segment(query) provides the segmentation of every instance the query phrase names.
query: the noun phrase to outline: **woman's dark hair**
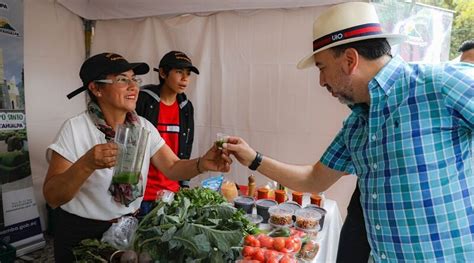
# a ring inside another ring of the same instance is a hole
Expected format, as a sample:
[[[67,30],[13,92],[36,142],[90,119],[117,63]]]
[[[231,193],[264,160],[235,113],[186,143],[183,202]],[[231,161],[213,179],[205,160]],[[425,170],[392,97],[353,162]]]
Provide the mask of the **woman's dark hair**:
[[[165,75],[165,76],[169,76],[168,75],[172,68],[168,66],[163,66],[159,69],[163,69],[163,71]],[[165,82],[164,77],[163,79],[159,73],[159,80],[160,84],[163,84]]]
[[[335,57],[339,57],[346,49],[351,48],[356,49],[359,54],[363,57],[368,60],[374,60],[383,56],[384,55],[388,55],[392,57],[390,44],[388,42],[385,38],[379,38],[375,39],[371,39],[353,42],[334,47],[331,48],[335,56]]]

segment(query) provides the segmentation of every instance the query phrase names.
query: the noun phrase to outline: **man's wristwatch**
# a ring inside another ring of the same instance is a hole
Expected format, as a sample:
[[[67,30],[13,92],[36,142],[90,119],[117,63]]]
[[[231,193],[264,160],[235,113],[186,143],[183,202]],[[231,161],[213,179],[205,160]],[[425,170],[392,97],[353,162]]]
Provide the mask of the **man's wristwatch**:
[[[256,157],[255,158],[252,162],[248,167],[250,169],[255,171],[260,165],[263,159],[263,155],[257,151],[256,153]]]

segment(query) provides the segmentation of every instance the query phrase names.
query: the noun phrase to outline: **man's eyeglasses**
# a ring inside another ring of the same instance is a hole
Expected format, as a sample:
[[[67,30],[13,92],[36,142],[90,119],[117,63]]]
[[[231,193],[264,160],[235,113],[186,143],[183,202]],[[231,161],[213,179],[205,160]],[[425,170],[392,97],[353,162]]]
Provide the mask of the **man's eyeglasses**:
[[[135,78],[130,79],[122,76],[119,76],[114,79],[115,80],[110,79],[94,80],[94,82],[99,83],[104,83],[111,84],[115,83],[124,86],[128,86],[132,85],[139,86],[142,82],[143,81],[139,78],[133,77]]]

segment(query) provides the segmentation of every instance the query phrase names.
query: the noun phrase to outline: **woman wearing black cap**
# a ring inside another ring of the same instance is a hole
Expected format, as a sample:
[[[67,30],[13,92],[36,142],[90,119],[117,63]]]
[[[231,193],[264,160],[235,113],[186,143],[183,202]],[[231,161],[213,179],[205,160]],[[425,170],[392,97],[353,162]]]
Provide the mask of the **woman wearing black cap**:
[[[82,240],[88,238],[101,238],[103,233],[119,218],[125,215],[136,214],[142,199],[142,193],[136,189],[123,189],[129,185],[111,185],[113,169],[116,163],[117,145],[112,142],[115,134],[114,128],[120,123],[146,128],[150,133],[141,172],[143,183],[146,184],[148,169],[150,162],[161,170],[170,178],[177,180],[189,179],[205,171],[229,172],[231,160],[226,153],[219,150],[214,146],[202,157],[191,160],[180,160],[166,144],[152,124],[135,113],[135,106],[138,95],[140,80],[135,76],[145,74],[150,70],[146,63],[128,63],[122,56],[111,53],[102,53],[87,59],[81,67],[80,76],[84,85],[67,96],[71,98],[86,89],[91,98],[86,111],[68,120],[64,123],[55,140],[48,148],[49,167],[43,188],[44,197],[50,206],[58,209],[56,221],[54,248],[56,262],[73,262],[72,248]],[[132,190],[132,195],[126,190]]]

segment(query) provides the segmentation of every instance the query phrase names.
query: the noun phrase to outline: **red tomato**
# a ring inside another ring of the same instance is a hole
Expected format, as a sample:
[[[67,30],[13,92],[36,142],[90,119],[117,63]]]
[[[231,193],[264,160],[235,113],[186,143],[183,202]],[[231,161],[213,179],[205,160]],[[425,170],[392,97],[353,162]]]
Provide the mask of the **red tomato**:
[[[273,247],[275,250],[280,251],[284,248],[285,248],[285,238],[283,237],[276,237],[275,239],[274,237]]]
[[[279,261],[279,257],[277,256],[271,256],[273,257],[266,258],[266,263],[278,263]]]
[[[273,238],[266,235],[260,235],[258,238],[261,247],[269,248],[269,249],[273,248],[273,242],[274,242]]]
[[[255,248],[250,246],[244,246],[244,247],[242,251],[242,255],[245,257],[251,257],[255,252]]]
[[[264,254],[266,259],[268,260],[270,258],[277,257],[277,258],[279,257],[279,253],[276,251],[272,249],[269,249],[265,250]]]
[[[261,245],[259,240],[256,239],[252,241],[251,246],[259,248]]]
[[[254,254],[252,258],[252,259],[257,260],[261,262],[265,262],[265,260],[264,251],[262,249],[258,248]]]
[[[293,229],[295,228],[290,228],[290,236],[292,236],[296,235],[299,230]]]
[[[244,239],[244,244],[247,245],[251,245],[254,240],[256,240],[255,236],[251,235],[247,235]]]
[[[299,230],[295,230],[295,234],[293,235],[292,236],[301,238],[305,236],[307,234],[304,232]]]
[[[279,262],[282,263],[296,263],[297,261],[289,256],[288,255],[284,255],[286,256],[283,256]]]
[[[293,241],[295,241],[294,244],[294,250],[292,251],[297,252],[301,249],[302,243],[302,242],[300,238],[297,238]]]
[[[294,239],[290,237],[291,238],[286,239],[285,244],[285,248],[289,250],[287,251],[294,252],[295,247],[295,243]]]

